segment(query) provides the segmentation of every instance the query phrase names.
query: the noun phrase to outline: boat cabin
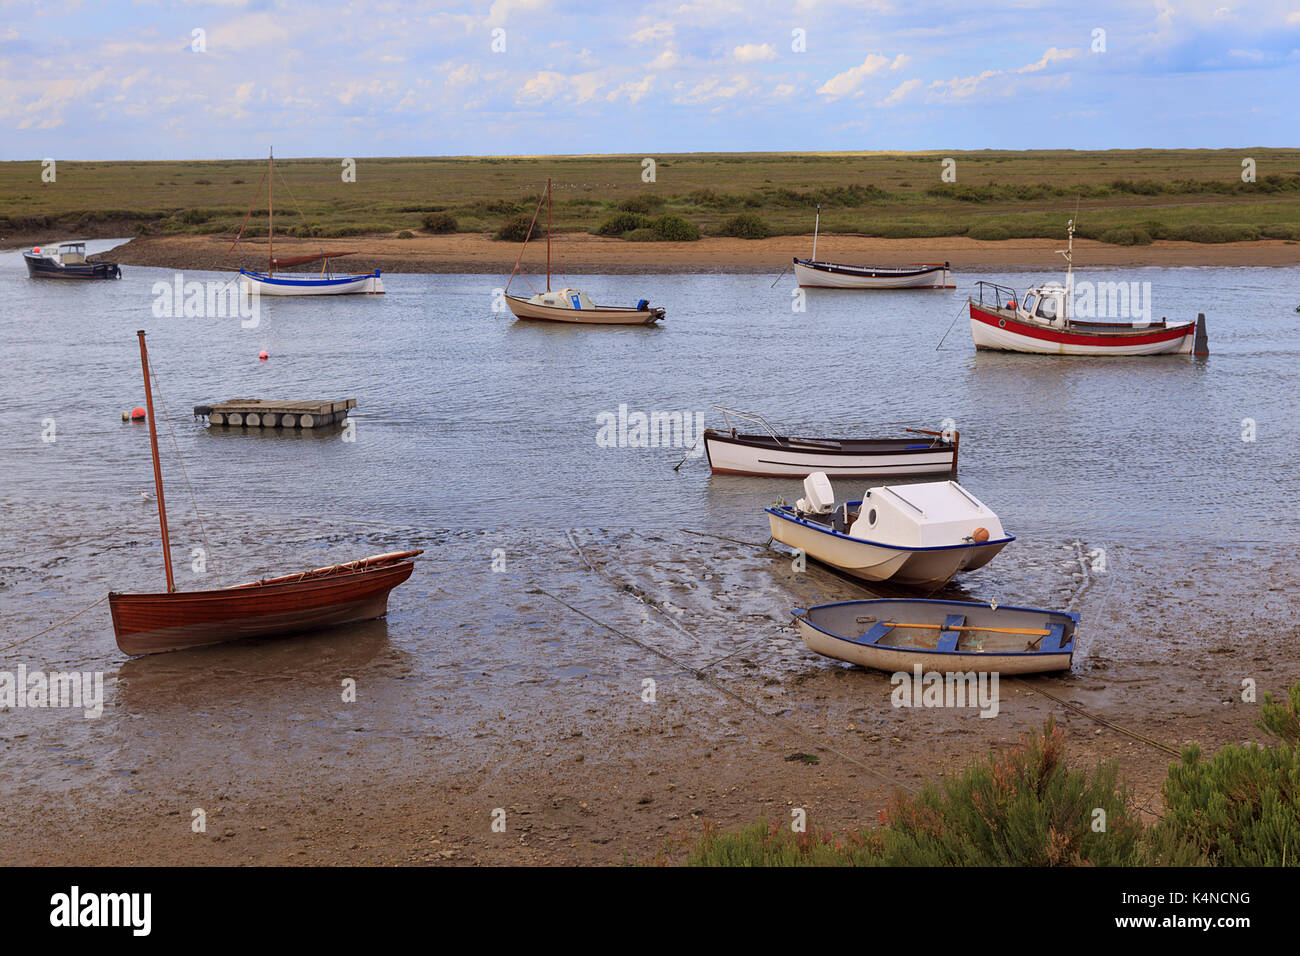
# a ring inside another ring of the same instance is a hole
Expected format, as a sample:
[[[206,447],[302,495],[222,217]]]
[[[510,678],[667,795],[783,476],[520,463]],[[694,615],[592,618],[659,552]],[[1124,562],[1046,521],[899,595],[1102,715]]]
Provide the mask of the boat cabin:
[[[47,248],[43,250],[39,247],[33,248],[32,254],[51,260],[61,265],[69,265],[82,264],[86,262],[85,241],[71,241],[58,244],[54,250]]]
[[[855,538],[902,548],[944,547],[1001,540],[1007,537],[997,515],[955,481],[948,481],[873,487],[866,492],[862,501],[835,504],[831,483],[823,472],[815,472],[804,480],[805,496],[796,502],[795,509],[801,518],[828,525],[835,531]]]
[[[1068,321],[1068,290],[1058,283],[1048,283],[1041,286],[1031,287],[1027,290],[1015,309],[1017,316],[1024,321],[1046,325],[1056,328],[1062,328]]]
[[[550,290],[536,294],[527,301],[533,304],[575,310],[592,310],[598,308],[586,293],[570,288],[557,290]]]
[[[852,537],[888,543],[895,546],[920,548],[945,546],[1002,539],[1005,533],[997,515],[955,481],[946,481],[870,488],[866,493],[848,533]]]

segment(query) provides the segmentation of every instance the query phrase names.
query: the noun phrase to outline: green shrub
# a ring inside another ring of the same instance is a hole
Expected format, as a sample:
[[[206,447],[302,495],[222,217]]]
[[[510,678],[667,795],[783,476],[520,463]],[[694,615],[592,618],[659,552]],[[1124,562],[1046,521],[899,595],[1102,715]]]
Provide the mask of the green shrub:
[[[720,235],[744,239],[763,239],[771,236],[771,229],[765,220],[755,214],[743,213],[726,220],[719,229]]]
[[[695,865],[828,865],[983,866],[1116,865],[1137,864],[1143,860],[1142,830],[1126,789],[1119,785],[1116,762],[1101,763],[1091,777],[1068,769],[1063,756],[1063,735],[1050,719],[1043,734],[1030,733],[1015,747],[979,760],[940,788],[931,783],[917,796],[896,795],[891,807],[880,814],[882,827],[837,837],[823,830],[794,835],[787,827],[761,823],[729,836],[708,828],[685,862]],[[1105,830],[1093,831],[1098,809],[1105,812]]]
[[[1260,228],[1261,237],[1271,239],[1300,239],[1300,224],[1291,224],[1281,223],[1267,225]]]
[[[456,219],[452,214],[445,212],[431,212],[423,216],[422,223],[425,230],[437,234],[454,233],[458,231],[458,224]]]
[[[1170,229],[1168,238],[1181,241],[1208,243],[1221,243],[1256,240],[1261,238],[1260,230],[1254,226],[1202,224],[1194,224]]]
[[[1152,240],[1151,236],[1143,229],[1122,227],[1110,229],[1100,235],[1100,241],[1111,244],[1126,246],[1143,245],[1150,244]]]
[[[1213,865],[1240,866],[1300,865],[1300,683],[1291,688],[1288,703],[1276,703],[1269,693],[1264,695],[1258,727],[1279,739],[1269,747],[1227,745],[1208,760],[1202,760],[1198,746],[1185,747],[1180,763],[1171,766],[1163,790],[1165,814],[1152,833],[1152,844],[1165,862],[1180,862],[1195,853]]]
[[[544,227],[540,227],[534,222],[532,213],[521,213],[514,216],[503,223],[496,233],[496,239],[515,242],[522,242],[536,237],[544,232]]]
[[[666,214],[654,220],[651,227],[661,241],[696,241],[700,239],[700,230],[696,225],[678,215]]]
[[[646,227],[633,230],[623,235],[624,241],[643,242],[653,242],[662,241],[660,235],[652,228]]]
[[[626,199],[619,203],[617,208],[623,212],[644,215],[648,215],[651,210],[651,204],[649,200],[644,198],[635,197]]]
[[[999,241],[1011,238],[1010,234],[1006,228],[1000,225],[989,223],[979,223],[969,228],[966,234],[969,238],[986,241]]]
[[[397,234],[397,238],[402,239],[413,239],[414,235],[411,231],[407,230],[403,230]]]
[[[652,225],[652,220],[647,216],[623,211],[607,219],[595,230],[595,235],[606,236],[621,236],[625,233],[638,229],[647,228]]]

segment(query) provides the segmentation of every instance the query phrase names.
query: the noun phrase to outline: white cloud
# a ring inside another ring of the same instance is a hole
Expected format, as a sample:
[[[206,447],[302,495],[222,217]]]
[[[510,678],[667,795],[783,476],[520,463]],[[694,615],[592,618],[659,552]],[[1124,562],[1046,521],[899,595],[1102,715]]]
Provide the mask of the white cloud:
[[[775,59],[776,53],[773,47],[769,44],[747,44],[735,47],[732,53],[733,58],[739,62],[745,63],[758,62]]]
[[[631,35],[630,41],[637,44],[643,44],[667,38],[673,36],[675,32],[675,26],[670,22],[664,21],[645,27]]]
[[[858,92],[861,85],[867,77],[889,65],[890,61],[887,57],[877,54],[870,54],[860,65],[838,74],[827,81],[817,90],[818,93],[834,98],[840,98]]]
[[[922,85],[922,80],[914,78],[903,82],[893,90],[882,100],[877,103],[878,106],[885,107],[891,107],[896,105],[906,98],[909,94],[918,88]]]

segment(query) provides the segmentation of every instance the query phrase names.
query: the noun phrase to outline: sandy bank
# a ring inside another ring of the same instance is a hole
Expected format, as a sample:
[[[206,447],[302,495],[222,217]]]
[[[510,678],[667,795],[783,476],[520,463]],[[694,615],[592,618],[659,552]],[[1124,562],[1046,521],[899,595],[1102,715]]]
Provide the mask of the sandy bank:
[[[555,273],[731,272],[777,274],[795,255],[806,256],[811,251],[812,236],[788,236],[759,240],[707,238],[691,243],[635,243],[583,234],[569,234],[553,245]],[[338,261],[338,268],[361,272],[376,268],[389,273],[510,273],[520,248],[480,233],[398,239],[391,235],[314,241],[278,240],[274,248],[279,256],[354,250],[358,254]],[[920,240],[822,236],[818,257],[839,261],[888,265],[949,260],[957,273],[1055,270],[1063,262],[1056,252],[1064,242],[1048,239],[982,241],[959,237]],[[1300,264],[1300,244],[1281,240],[1220,244],[1158,241],[1146,246],[1122,247],[1089,240],[1076,240],[1075,263],[1081,267],[1206,266],[1294,266]],[[227,255],[231,242],[215,236],[184,236],[138,238],[114,250],[108,258],[125,265],[197,270],[227,270],[265,265],[266,241],[243,242],[243,262],[238,251]],[[528,248],[525,265],[533,275],[545,269],[545,246],[535,243]]]

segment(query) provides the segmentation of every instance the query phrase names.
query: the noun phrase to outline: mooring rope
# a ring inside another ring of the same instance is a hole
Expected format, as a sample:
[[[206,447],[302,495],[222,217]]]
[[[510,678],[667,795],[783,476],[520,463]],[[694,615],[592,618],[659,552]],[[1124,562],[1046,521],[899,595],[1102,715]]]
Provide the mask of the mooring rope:
[[[823,740],[776,716],[768,713],[746,698],[727,687],[703,671],[684,662],[597,619],[545,589],[539,587],[528,589],[528,593],[546,595],[584,618],[629,642],[678,666],[719,693],[741,704],[759,716],[775,724],[786,732],[853,764],[868,773],[886,782],[913,793],[918,792],[915,787],[884,773],[828,744]]]
[[[598,620],[544,589],[537,588],[538,593],[543,593],[600,626],[648,651],[673,663],[701,681],[793,734],[814,743],[882,780],[916,794],[916,788],[882,772],[832,746],[824,740],[768,713],[743,696],[731,690],[706,672],[706,668],[716,665],[716,661],[699,668],[678,659],[666,652],[645,643]],[[623,588],[624,593],[632,594],[637,600],[660,613],[666,620],[701,646],[703,642],[678,622],[656,603],[629,589]],[[614,584],[618,583],[595,567],[586,556],[570,531],[565,531],[566,536],[586,566],[599,576]]]
[[[206,551],[206,556],[212,560],[213,570],[216,575],[219,586],[224,588],[224,582],[220,573],[206,530],[184,460],[181,455],[156,372],[155,363],[151,362],[149,366],[150,376],[163,411],[163,420],[166,422],[176,458],[181,467]]]
[[[88,611],[101,604],[109,598],[107,594],[95,602],[41,631],[0,648],[0,652],[7,651],[12,648],[41,636],[65,624]]]

